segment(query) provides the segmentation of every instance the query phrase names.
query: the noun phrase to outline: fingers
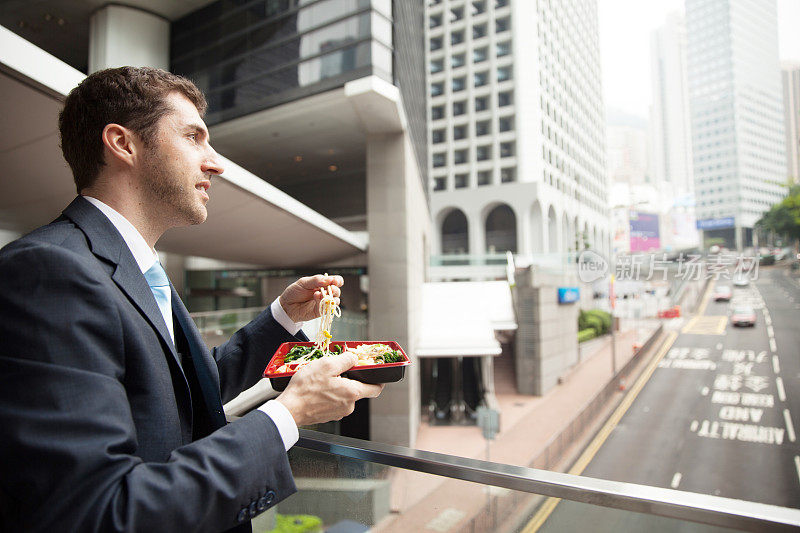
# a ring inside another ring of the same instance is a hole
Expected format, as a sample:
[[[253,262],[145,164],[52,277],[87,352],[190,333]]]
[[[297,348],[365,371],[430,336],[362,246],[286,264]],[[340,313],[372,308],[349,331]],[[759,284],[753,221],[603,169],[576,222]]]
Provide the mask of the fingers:
[[[358,359],[356,355],[350,352],[345,352],[340,354],[323,357],[317,360],[325,373],[332,376],[337,376],[355,366],[358,361]]]
[[[354,381],[354,386],[359,398],[375,398],[379,396],[384,388],[384,384],[368,384]]]

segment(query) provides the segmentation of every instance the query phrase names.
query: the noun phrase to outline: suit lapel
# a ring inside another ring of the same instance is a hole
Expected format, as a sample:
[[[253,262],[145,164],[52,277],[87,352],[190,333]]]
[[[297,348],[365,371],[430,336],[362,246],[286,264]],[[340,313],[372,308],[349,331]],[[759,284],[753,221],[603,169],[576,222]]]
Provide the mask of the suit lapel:
[[[79,196],[62,213],[82,229],[88,240],[94,254],[116,265],[112,279],[134,304],[152,327],[156,330],[167,350],[179,369],[181,369],[180,360],[153,294],[127,245],[116,228],[102,212],[85,199]],[[184,375],[182,381],[187,382]]]
[[[225,425],[226,421],[220,396],[219,377],[215,362],[206,348],[198,330],[176,291],[171,287],[173,313],[188,342],[190,353],[198,382],[200,386],[205,404],[216,429]]]

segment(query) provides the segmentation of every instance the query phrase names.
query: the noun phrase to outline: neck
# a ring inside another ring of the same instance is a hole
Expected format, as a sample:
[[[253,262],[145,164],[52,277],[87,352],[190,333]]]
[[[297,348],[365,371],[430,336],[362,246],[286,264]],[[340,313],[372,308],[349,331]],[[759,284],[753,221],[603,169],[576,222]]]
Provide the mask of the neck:
[[[169,227],[160,227],[153,215],[153,205],[146,201],[137,187],[119,186],[121,182],[127,180],[119,180],[115,182],[117,186],[109,187],[106,180],[98,179],[95,184],[81,190],[80,194],[93,197],[99,200],[115,210],[128,220],[139,232],[150,247],[154,248],[157,241]]]

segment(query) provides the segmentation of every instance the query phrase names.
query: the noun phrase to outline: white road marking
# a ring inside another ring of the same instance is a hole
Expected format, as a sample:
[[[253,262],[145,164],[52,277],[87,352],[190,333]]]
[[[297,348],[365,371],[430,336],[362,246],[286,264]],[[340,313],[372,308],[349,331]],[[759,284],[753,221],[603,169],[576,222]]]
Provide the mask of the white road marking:
[[[794,460],[795,464],[798,475],[798,481],[800,481],[800,457],[796,456],[795,455]]]
[[[780,401],[786,401],[785,389],[784,388],[783,382],[781,377],[777,377],[776,380],[776,385],[778,390],[778,394]]]
[[[772,326],[770,325],[768,326],[767,327],[767,332],[769,337],[772,338],[774,337],[774,330]]]
[[[708,387],[704,387],[701,389],[701,393],[703,396],[707,396],[709,392],[709,388]]]
[[[770,338],[769,340],[770,346],[772,352],[776,352],[777,350],[776,343],[774,338]]]
[[[769,314],[765,313],[765,323],[769,326],[771,326],[772,323],[771,318]]]
[[[721,350],[723,346],[724,345],[720,342],[721,343],[717,343],[716,348],[717,350]]]
[[[773,369],[776,374],[780,374],[780,368],[779,359],[777,355],[773,355],[772,358]]]
[[[677,489],[681,480],[682,476],[680,472],[676,472],[673,477],[670,485],[672,489]]]
[[[795,435],[794,428],[792,423],[790,414],[788,409],[785,408],[783,412],[786,424],[786,427],[789,439],[791,442],[795,442]]]
[[[690,426],[690,430],[693,432],[696,431],[699,424],[697,420],[693,420]]]

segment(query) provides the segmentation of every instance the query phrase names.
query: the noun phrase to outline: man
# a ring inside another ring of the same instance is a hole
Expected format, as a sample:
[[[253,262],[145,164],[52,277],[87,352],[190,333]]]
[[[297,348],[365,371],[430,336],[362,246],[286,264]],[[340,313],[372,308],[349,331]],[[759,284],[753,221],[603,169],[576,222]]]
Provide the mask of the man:
[[[357,362],[353,356],[323,358],[300,370],[280,397],[227,425],[221,405],[255,382],[280,342],[307,339],[299,330],[303,321],[315,318],[324,287],[339,297],[342,277],[312,276],[291,284],[271,306],[223,345],[209,352],[158,262],[153,246],[168,228],[204,222],[212,177],[223,172],[201,117],[206,105],[203,94],[188,80],[157,69],[123,67],[93,73],[69,94],[59,119],[63,154],[72,169],[79,195],[57,220],[8,245],[0,253],[0,496],[0,531],[219,531],[235,528],[249,530],[250,519],[296,491],[285,451],[297,441],[297,425],[334,420],[352,412],[356,399],[377,396],[382,388],[338,377]]]

